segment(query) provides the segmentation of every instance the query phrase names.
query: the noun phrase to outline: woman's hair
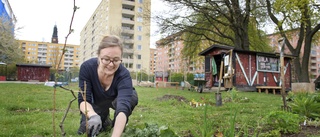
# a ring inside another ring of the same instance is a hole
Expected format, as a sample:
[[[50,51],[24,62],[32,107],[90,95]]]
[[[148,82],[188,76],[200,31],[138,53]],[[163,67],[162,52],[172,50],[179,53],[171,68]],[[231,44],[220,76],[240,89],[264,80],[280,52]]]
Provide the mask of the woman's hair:
[[[121,51],[121,55],[123,52],[123,47],[122,42],[118,36],[112,35],[108,35],[110,36],[104,36],[101,41],[97,51],[97,54],[100,55],[100,51],[105,48],[112,47],[119,47]]]

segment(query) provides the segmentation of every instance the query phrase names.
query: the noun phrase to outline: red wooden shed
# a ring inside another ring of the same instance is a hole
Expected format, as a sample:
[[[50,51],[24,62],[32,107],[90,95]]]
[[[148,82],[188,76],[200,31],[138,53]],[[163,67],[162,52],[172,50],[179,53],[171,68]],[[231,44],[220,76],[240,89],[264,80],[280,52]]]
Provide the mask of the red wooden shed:
[[[16,64],[17,68],[17,76],[19,81],[25,81],[36,80],[42,82],[46,82],[44,81],[49,80],[50,74],[50,69],[51,65],[32,64]]]
[[[229,46],[213,45],[199,53],[199,55],[205,56],[205,78],[207,82],[205,87],[210,88],[216,86],[218,86],[219,80],[220,69],[222,64],[222,87],[225,87],[227,89],[234,87],[242,91],[257,91],[257,86],[262,87],[274,87],[274,89],[279,89],[282,83],[280,79],[280,54],[250,51],[237,49],[233,47]],[[287,91],[291,89],[291,60],[292,56],[287,56],[287,54],[284,58],[284,67],[285,87]]]

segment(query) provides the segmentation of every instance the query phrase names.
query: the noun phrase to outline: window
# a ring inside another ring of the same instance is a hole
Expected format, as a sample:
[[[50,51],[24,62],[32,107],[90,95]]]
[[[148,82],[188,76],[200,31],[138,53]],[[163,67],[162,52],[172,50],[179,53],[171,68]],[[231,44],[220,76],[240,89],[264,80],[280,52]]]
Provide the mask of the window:
[[[142,40],[142,36],[140,35],[139,34],[137,39],[140,41]]]
[[[137,50],[141,50],[142,48],[141,44],[140,46],[139,44],[137,47]]]
[[[137,55],[137,57],[140,61],[141,59],[141,55]]]
[[[141,69],[141,64],[137,64],[136,67],[136,69]]]
[[[142,26],[138,26],[137,30],[138,28],[138,31],[142,31]]]
[[[142,7],[139,7],[138,9],[138,13],[139,11],[140,13],[144,11],[143,10]]]
[[[140,5],[142,2],[143,4],[143,0],[139,0]]]
[[[137,21],[140,22],[144,21],[143,20],[142,17],[137,17]]]

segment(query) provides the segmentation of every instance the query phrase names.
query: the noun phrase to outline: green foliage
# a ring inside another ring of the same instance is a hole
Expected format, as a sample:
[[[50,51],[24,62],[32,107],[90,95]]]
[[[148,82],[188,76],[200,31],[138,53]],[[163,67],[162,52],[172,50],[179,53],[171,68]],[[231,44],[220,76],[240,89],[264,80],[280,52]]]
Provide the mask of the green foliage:
[[[169,88],[150,88],[136,86],[139,97],[139,104],[135,108],[129,119],[126,134],[131,130],[136,130],[133,132],[146,133],[155,132],[160,130],[162,137],[173,135],[172,132],[176,133],[179,136],[188,136],[201,137],[205,131],[207,136],[209,136],[218,131],[227,132],[228,129],[229,134],[240,135],[244,134],[248,137],[252,136],[258,132],[267,132],[272,130],[267,126],[260,124],[259,126],[259,121],[263,118],[270,112],[279,109],[279,106],[282,102],[277,95],[261,94],[254,92],[237,92],[237,97],[241,98],[246,97],[251,99],[246,103],[230,102],[218,107],[215,106],[215,92],[205,92],[201,94],[184,90]],[[52,114],[53,104],[52,97],[54,88],[38,84],[14,84],[2,83],[0,86],[0,100],[5,100],[1,105],[0,113],[2,114],[0,121],[1,136],[53,136],[52,127]],[[57,133],[59,137],[60,131],[58,128],[59,123],[63,116],[69,102],[73,97],[70,92],[57,87],[56,90],[56,109],[55,113]],[[73,102],[64,124],[66,136],[78,136],[76,132],[79,125],[80,116],[77,102]],[[206,107],[193,107],[189,105],[189,101],[193,99],[198,100],[205,98]],[[72,83],[65,87],[78,91],[77,84]],[[109,132],[103,132],[98,136],[108,136]],[[227,96],[228,92],[221,92],[223,98]],[[148,128],[145,126],[148,122]],[[112,111],[110,116],[113,117]],[[251,133],[254,129],[255,133]],[[152,125],[159,125],[157,127]]]
[[[145,72],[141,71],[137,72],[137,75],[138,81],[148,81],[148,76]]]
[[[320,118],[320,101],[319,103],[320,98],[319,94],[314,94],[307,92],[302,92],[295,94],[295,96],[293,101],[290,105],[292,109],[292,112],[300,115],[306,118],[310,118],[314,119],[316,118]]]
[[[279,130],[271,130],[271,131],[264,133],[263,133],[258,136],[263,137],[281,137],[281,134]]]
[[[187,73],[187,81],[192,85],[194,85],[194,75],[191,73]]]
[[[307,123],[307,125],[312,126],[319,127],[320,125],[320,118],[317,118],[313,120],[308,120]]]
[[[269,41],[267,37],[266,38],[265,33],[258,29],[255,22],[251,21],[252,22],[249,22],[248,30],[249,36],[250,46],[250,50],[254,51],[267,52],[272,52],[272,49],[270,45],[269,46]],[[251,20],[253,20],[252,18]]]
[[[265,124],[273,130],[282,132],[283,133],[295,133],[299,132],[299,125],[302,120],[300,116],[299,118],[299,115],[284,111],[273,111],[269,113],[264,119]]]
[[[19,63],[23,62],[24,55],[22,51],[22,48],[19,48],[19,42],[15,39],[13,29],[14,29],[14,25],[10,22],[12,21],[7,19],[3,16],[1,16],[0,19],[0,62],[4,62],[7,64],[12,64]]]
[[[227,93],[228,93],[224,99],[223,98],[224,102],[243,102],[241,103],[249,102],[250,100],[250,99],[246,97],[242,97],[238,95],[238,92],[236,88],[234,86],[231,91],[230,89]]]
[[[161,126],[160,128],[157,124],[151,124],[145,123],[145,126],[142,128],[137,127],[135,128],[130,128],[126,129],[122,136],[123,137],[178,137],[175,132],[171,129],[165,126]]]
[[[170,80],[172,81],[170,82],[179,82],[183,81],[183,73],[173,73],[169,76],[171,76]]]

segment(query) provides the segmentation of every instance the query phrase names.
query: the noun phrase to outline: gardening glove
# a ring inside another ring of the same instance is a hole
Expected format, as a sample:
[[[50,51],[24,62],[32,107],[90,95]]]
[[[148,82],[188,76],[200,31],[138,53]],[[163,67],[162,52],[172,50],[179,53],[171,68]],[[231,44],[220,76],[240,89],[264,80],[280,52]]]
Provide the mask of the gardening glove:
[[[102,128],[102,124],[101,117],[98,115],[94,115],[90,117],[88,121],[88,125],[89,135],[90,137],[94,137],[99,134],[100,129]]]

